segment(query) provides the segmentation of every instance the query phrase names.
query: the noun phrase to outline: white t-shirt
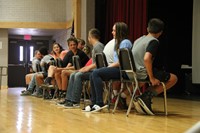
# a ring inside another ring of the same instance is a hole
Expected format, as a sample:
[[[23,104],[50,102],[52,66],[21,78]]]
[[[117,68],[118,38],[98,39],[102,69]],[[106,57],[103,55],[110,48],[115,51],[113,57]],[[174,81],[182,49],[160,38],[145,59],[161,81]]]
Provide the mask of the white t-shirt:
[[[109,41],[105,46],[103,51],[106,57],[106,58],[108,65],[112,64],[114,61],[113,57],[114,55],[114,49],[115,43],[115,39],[113,39]]]

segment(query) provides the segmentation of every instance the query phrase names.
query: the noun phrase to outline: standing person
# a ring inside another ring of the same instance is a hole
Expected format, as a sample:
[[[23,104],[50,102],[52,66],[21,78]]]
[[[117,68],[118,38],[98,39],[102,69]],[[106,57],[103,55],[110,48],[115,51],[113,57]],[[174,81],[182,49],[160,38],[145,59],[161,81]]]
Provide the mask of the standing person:
[[[120,75],[118,55],[117,53],[119,49],[123,48],[127,48],[131,49],[132,45],[131,41],[128,38],[128,26],[123,22],[116,22],[113,27],[112,32],[114,40],[115,38],[115,43],[114,54],[113,56],[114,62],[109,65],[108,67],[98,68],[100,69],[95,69],[90,76],[91,94],[91,100],[92,104],[88,106],[83,110],[88,111],[98,111],[108,106],[109,105],[104,105],[103,98],[103,81],[108,81],[111,79],[116,79],[116,80],[120,79]]]
[[[153,66],[153,62],[157,52],[159,46],[159,42],[158,39],[162,33],[164,28],[164,22],[161,20],[157,18],[153,18],[148,22],[148,26],[147,28],[148,34],[141,37],[136,40],[135,41],[132,50],[133,55],[136,67],[136,71],[138,79],[147,79],[151,82],[152,86],[149,87],[146,92],[145,92],[140,96],[136,99],[137,101],[145,111],[148,114],[153,114],[153,112],[151,106],[151,101],[153,97],[163,92],[163,88],[161,83],[159,82],[164,82],[166,86],[167,89],[169,89],[176,84],[177,80],[177,76],[171,73],[166,72],[158,69]]]
[[[75,108],[80,106],[79,103],[80,103],[82,88],[82,80],[90,79],[89,78],[90,73],[91,75],[92,70],[96,68],[96,64],[95,55],[96,53],[100,53],[103,52],[104,46],[100,41],[99,43],[100,37],[100,32],[98,29],[94,28],[90,30],[88,34],[88,39],[89,43],[93,46],[92,55],[92,64],[89,65],[82,68],[77,72],[75,72],[70,75],[69,84],[67,89],[67,93],[65,101],[58,103],[62,105],[63,105],[63,103],[66,108]],[[84,75],[84,79],[83,77]]]

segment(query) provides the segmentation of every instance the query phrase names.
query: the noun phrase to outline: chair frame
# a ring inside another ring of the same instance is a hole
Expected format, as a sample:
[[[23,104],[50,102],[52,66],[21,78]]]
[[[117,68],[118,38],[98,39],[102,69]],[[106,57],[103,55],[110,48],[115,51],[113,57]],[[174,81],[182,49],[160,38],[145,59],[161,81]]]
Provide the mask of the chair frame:
[[[127,118],[129,114],[132,107],[133,101],[135,99],[136,95],[136,91],[138,90],[140,95],[142,94],[140,90],[139,83],[150,83],[150,81],[146,80],[141,80],[137,78],[136,69],[133,56],[131,50],[127,48],[123,48],[119,50],[119,54],[120,70],[121,83],[121,88],[116,101],[115,104],[115,108],[114,106],[113,113],[114,113],[118,103],[121,92],[122,94],[123,88],[123,84],[128,82],[132,84],[133,90],[133,91],[131,94],[130,88],[127,86],[129,92],[131,96],[131,98],[128,109],[126,114]],[[166,87],[164,83],[162,82],[160,83],[162,84],[164,91],[164,107],[165,115],[168,115],[167,108],[167,100]],[[126,75],[127,77],[124,76]],[[128,80],[127,78],[128,76]]]

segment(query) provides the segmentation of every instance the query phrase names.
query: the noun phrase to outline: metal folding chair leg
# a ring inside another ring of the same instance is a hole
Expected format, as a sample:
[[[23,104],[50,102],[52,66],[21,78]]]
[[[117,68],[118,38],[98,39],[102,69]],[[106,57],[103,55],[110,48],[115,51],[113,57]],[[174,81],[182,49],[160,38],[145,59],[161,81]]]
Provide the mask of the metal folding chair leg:
[[[132,107],[133,101],[135,97],[135,94],[137,90],[141,93],[139,88],[137,79],[135,79],[135,85],[133,86],[134,83],[132,81],[132,84],[133,88],[134,86],[133,91],[129,105],[126,115],[128,117],[129,114]]]
[[[167,104],[167,98],[166,87],[164,83],[162,81],[161,83],[163,87],[164,93],[164,107],[165,115],[168,115]]]
[[[124,82],[121,82],[121,87],[119,92],[117,96],[117,99],[116,99],[114,107],[112,113],[115,113],[115,111],[117,107],[121,93],[122,93],[124,85]]]

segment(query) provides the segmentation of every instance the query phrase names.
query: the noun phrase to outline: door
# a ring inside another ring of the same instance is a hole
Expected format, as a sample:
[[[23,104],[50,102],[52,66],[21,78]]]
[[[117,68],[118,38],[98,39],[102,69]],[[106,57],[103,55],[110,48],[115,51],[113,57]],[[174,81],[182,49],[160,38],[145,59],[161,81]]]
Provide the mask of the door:
[[[38,47],[44,46],[44,45],[48,47],[48,41],[39,41],[29,40],[31,41],[23,40],[9,40],[9,44],[8,63],[8,86],[11,87],[24,87],[26,86],[25,79],[25,75],[28,73],[30,73],[30,66],[32,65],[31,62],[34,55],[34,51],[38,49],[40,48]]]

